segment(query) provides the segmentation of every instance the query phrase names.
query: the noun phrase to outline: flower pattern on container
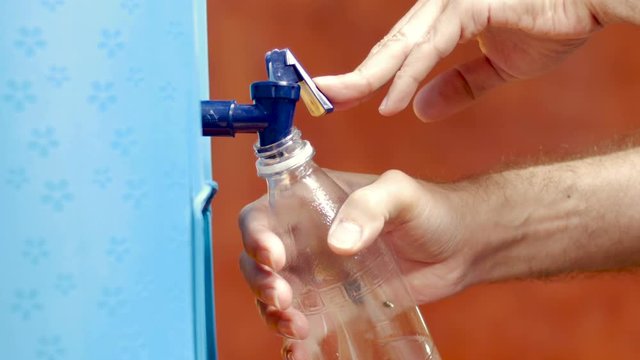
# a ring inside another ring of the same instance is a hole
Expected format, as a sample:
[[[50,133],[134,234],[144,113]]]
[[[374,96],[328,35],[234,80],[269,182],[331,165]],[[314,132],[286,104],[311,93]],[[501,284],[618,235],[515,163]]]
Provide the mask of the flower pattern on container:
[[[136,360],[149,359],[149,348],[148,346],[138,331],[129,330],[123,332],[120,343],[118,345],[118,360]]]
[[[120,4],[121,7],[131,15],[132,15],[139,9],[141,5],[139,0],[122,0]]]
[[[138,86],[144,81],[143,71],[141,68],[133,67],[129,69],[126,79],[126,81],[137,87]]]
[[[36,102],[37,98],[32,88],[32,83],[28,81],[9,80],[6,84],[6,91],[2,99],[11,106],[15,111],[20,112],[24,111],[28,104],[33,104]]]
[[[52,12],[56,10],[58,10],[56,9],[64,4],[64,0],[41,0],[41,4],[50,11]]]
[[[15,41],[14,44],[17,50],[21,51],[25,56],[29,57],[33,57],[40,51],[46,47],[47,43],[43,37],[43,30],[39,27],[21,27],[18,32],[18,37]]]
[[[161,100],[169,102],[173,102],[175,100],[176,88],[171,82],[166,82],[159,87],[159,92]]]
[[[64,359],[65,354],[66,350],[63,346],[61,338],[58,336],[52,336],[48,337],[43,337],[39,339],[36,348],[36,355],[38,359],[47,360],[60,360]]]
[[[27,320],[31,319],[36,312],[42,311],[43,305],[40,300],[38,291],[35,289],[19,289],[15,291],[14,298],[14,302],[12,305],[12,312],[22,318],[22,320]]]
[[[49,83],[58,88],[62,87],[66,82],[70,80],[69,73],[68,75],[68,70],[66,67],[58,66],[51,66],[48,73],[46,78]]]
[[[46,192],[41,199],[44,204],[51,206],[54,211],[59,212],[63,211],[66,204],[67,204],[73,200],[73,194],[70,192],[69,187],[67,180],[60,180],[58,181],[47,181],[44,185]]]
[[[122,34],[120,30],[115,30],[103,29],[100,36],[100,40],[98,44],[98,48],[104,51],[108,58],[113,58],[120,52],[124,49],[125,45],[124,41],[122,39]]]
[[[54,285],[56,290],[63,295],[68,295],[77,289],[76,282],[73,276],[74,275],[62,273],[57,275]]]
[[[100,82],[96,81],[91,84],[91,92],[87,99],[88,103],[95,105],[99,111],[104,112],[108,110],[112,106],[116,103],[117,97],[115,93],[114,86],[113,82]]]
[[[143,203],[147,195],[146,184],[144,180],[139,180],[131,179],[126,182],[127,189],[123,197],[124,200],[133,204],[137,209]]]
[[[126,238],[113,236],[109,239],[109,243],[107,247],[106,253],[109,258],[118,263],[122,263],[129,254],[130,252],[130,246],[128,241]]]
[[[118,315],[123,309],[127,305],[126,301],[124,297],[124,290],[120,287],[106,287],[102,289],[102,294],[98,303],[98,308],[103,311],[109,316],[112,317]]]
[[[40,156],[44,158],[48,156],[51,151],[59,146],[59,142],[56,138],[55,129],[51,127],[47,127],[43,129],[36,129],[32,130],[31,135],[32,140],[28,144],[29,149],[34,151]]]
[[[127,128],[116,129],[114,132],[114,139],[111,143],[111,148],[119,153],[123,156],[128,156],[132,150],[137,144],[137,141],[134,136],[134,132],[132,128],[129,127]]]
[[[9,170],[5,179],[5,184],[17,190],[19,190],[25,185],[29,183],[29,179],[24,168],[17,168],[15,169],[11,169]]]
[[[112,182],[113,180],[109,169],[107,168],[101,168],[94,170],[93,174],[92,183],[103,189],[107,188]]]
[[[22,253],[22,256],[29,262],[33,265],[37,265],[44,259],[48,258],[49,254],[49,250],[47,244],[47,242],[44,238],[40,237],[38,238],[29,238],[25,241]]]

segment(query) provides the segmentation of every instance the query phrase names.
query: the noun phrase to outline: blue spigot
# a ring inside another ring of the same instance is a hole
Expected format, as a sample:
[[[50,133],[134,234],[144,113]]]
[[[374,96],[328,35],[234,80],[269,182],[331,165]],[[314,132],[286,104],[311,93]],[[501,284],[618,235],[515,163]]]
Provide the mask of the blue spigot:
[[[251,96],[253,104],[239,104],[235,101],[201,101],[203,136],[233,136],[237,133],[258,133],[260,145],[265,146],[275,143],[287,137],[292,131],[296,103],[301,97],[312,115],[320,116],[333,111],[333,106],[329,101],[315,85],[310,77],[288,49],[280,50],[276,49],[267,53],[266,58],[267,72],[269,77],[268,81],[255,82],[251,84]]]

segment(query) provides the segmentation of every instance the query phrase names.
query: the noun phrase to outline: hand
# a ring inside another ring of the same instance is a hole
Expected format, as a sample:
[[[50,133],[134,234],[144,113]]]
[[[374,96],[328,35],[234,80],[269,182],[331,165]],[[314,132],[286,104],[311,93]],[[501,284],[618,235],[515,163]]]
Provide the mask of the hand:
[[[467,273],[474,247],[462,243],[462,230],[469,228],[461,222],[466,218],[461,214],[465,206],[459,197],[452,197],[453,192],[446,187],[415,180],[398,171],[389,171],[379,177],[359,174],[330,172],[331,176],[345,189],[351,193],[335,217],[328,239],[330,247],[337,253],[345,255],[354,254],[380,237],[386,241],[396,254],[403,275],[415,299],[420,303],[432,301],[459,291],[467,285]],[[289,284],[275,273],[285,265],[285,252],[281,241],[269,227],[268,200],[264,197],[242,209],[240,221],[245,251],[241,256],[240,263],[244,276],[258,299],[258,306],[265,321],[283,335],[292,338],[304,339],[308,333],[308,325],[305,316],[292,307],[292,293]],[[341,231],[340,225],[360,227],[362,236],[355,238],[347,236],[353,233]]]
[[[331,248],[339,254],[353,254],[378,238],[388,243],[399,261],[400,268],[412,294],[420,304],[450,295],[474,284],[511,279],[553,276],[559,274],[640,266],[640,202],[640,188],[637,181],[640,171],[640,147],[608,155],[503,172],[448,185],[433,184],[413,179],[397,171],[391,171],[379,176],[333,172],[328,173],[350,194],[333,221],[328,240]],[[285,264],[285,253],[282,243],[268,225],[268,205],[265,197],[246,207],[241,214],[240,222],[245,250],[241,257],[241,268],[250,286],[258,298],[259,308],[267,323],[289,338],[303,339],[309,334],[306,318],[292,307],[292,293],[288,283],[276,274]],[[355,239],[340,235],[339,224],[353,223],[361,227],[362,236]]]
[[[465,107],[488,90],[510,81],[528,78],[547,71],[559,63],[569,54],[584,43],[592,33],[601,28],[601,22],[610,21],[612,17],[597,10],[593,0],[418,0],[412,8],[371,51],[366,59],[351,73],[316,78],[317,86],[339,107],[349,107],[359,103],[393,78],[391,86],[379,109],[382,115],[394,115],[405,108],[421,82],[438,62],[452,51],[457,44],[476,37],[484,55],[439,75],[419,91],[414,100],[414,111],[419,118],[425,121],[443,118]],[[610,2],[602,2],[609,8],[616,7]]]

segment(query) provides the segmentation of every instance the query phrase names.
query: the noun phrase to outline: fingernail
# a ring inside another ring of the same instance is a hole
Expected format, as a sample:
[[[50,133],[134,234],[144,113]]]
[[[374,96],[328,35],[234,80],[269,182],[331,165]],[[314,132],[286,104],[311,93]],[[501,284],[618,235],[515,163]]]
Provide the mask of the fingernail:
[[[334,247],[342,249],[349,249],[355,247],[360,240],[362,233],[362,229],[358,224],[348,221],[344,221],[339,223],[333,229],[329,235],[329,239],[328,240]]]
[[[273,304],[276,308],[280,310],[280,306],[278,297],[277,293],[275,289],[268,289],[263,292],[264,301],[268,303]]]
[[[262,307],[263,302],[260,299],[256,298],[255,300],[255,304],[259,314],[261,317],[261,318],[265,319],[265,314],[263,310],[263,305]]]
[[[288,320],[283,320],[279,321],[277,326],[280,333],[285,336],[291,338],[295,338],[296,336],[295,332],[293,328],[293,322]]]
[[[260,263],[261,263],[270,267],[272,267],[271,253],[269,251],[265,250],[259,250],[256,254],[256,260]]]
[[[285,359],[288,360],[296,360],[294,355],[292,351],[288,350],[290,351],[286,352]]]
[[[388,94],[383,100],[380,106],[379,107],[379,112],[383,112],[386,109],[388,101]]]

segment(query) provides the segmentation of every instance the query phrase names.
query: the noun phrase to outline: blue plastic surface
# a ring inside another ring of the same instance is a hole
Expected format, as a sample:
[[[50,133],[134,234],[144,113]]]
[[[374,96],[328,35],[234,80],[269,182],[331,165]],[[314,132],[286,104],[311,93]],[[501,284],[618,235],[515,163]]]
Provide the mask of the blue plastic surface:
[[[201,137],[199,99],[208,99],[205,0],[129,0],[105,1],[36,0],[32,1],[0,1],[0,359],[92,360],[147,359],[205,360],[215,358],[211,262],[208,213],[205,208],[216,188],[210,179],[209,141]]]
[[[267,117],[262,107],[257,105],[239,104],[235,101],[217,101],[202,101],[202,127],[204,136],[235,136],[236,133],[254,133],[262,130],[268,126]]]
[[[265,55],[266,71],[269,77],[269,80],[276,81],[280,81],[292,83],[297,83],[303,80],[300,75],[298,70],[296,68],[299,64],[292,65],[288,64],[287,57],[288,49],[275,49],[270,51]]]

